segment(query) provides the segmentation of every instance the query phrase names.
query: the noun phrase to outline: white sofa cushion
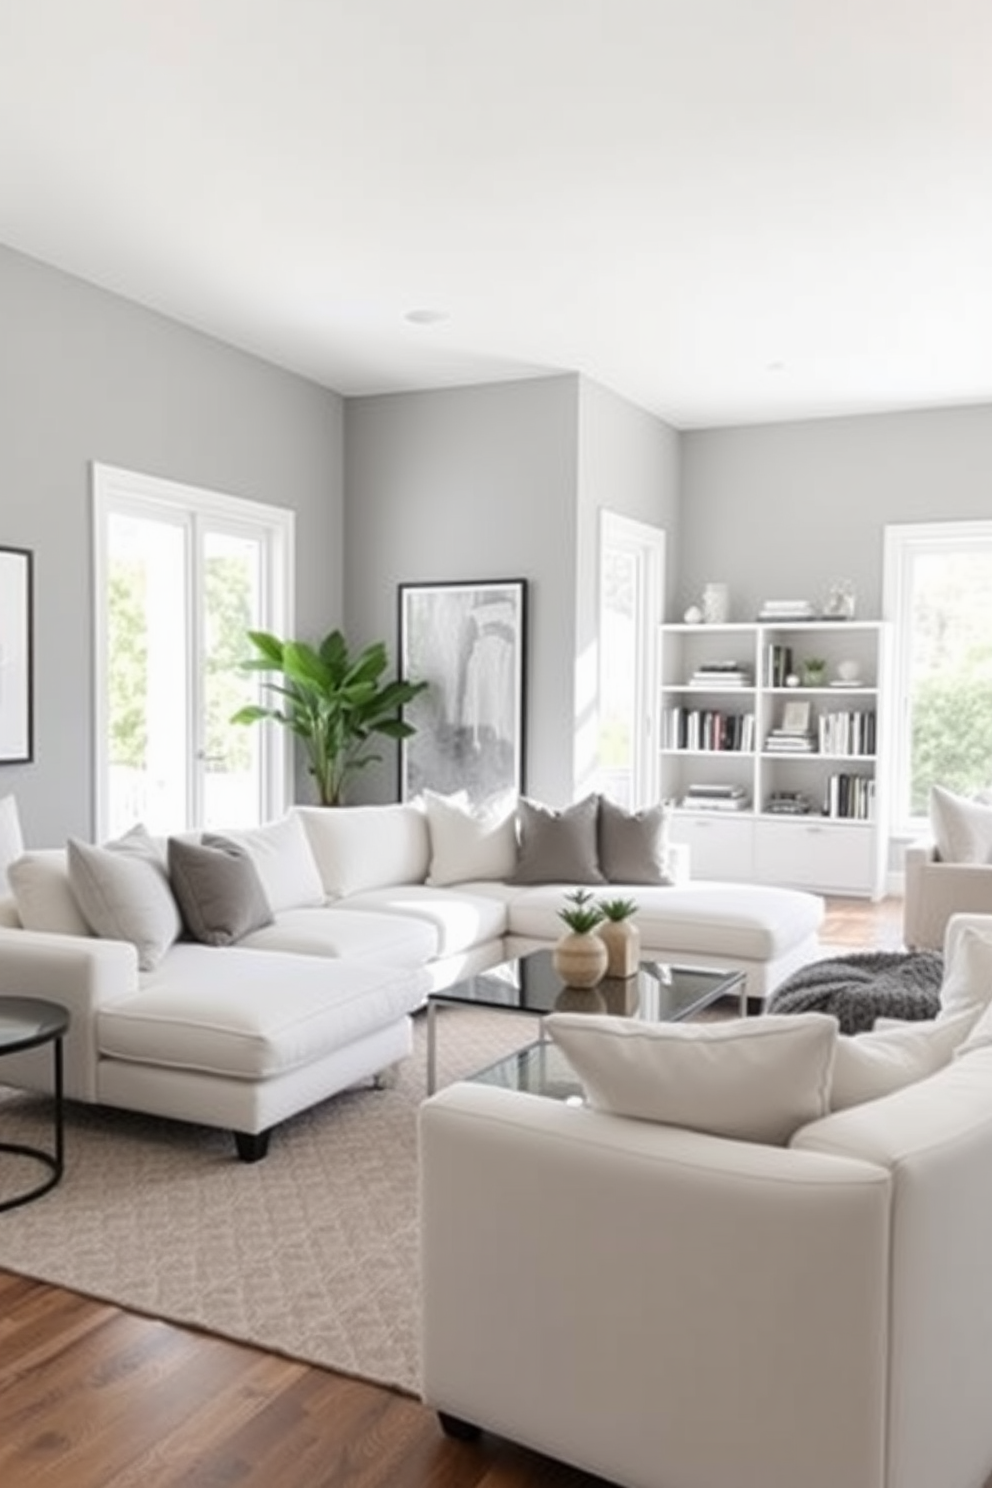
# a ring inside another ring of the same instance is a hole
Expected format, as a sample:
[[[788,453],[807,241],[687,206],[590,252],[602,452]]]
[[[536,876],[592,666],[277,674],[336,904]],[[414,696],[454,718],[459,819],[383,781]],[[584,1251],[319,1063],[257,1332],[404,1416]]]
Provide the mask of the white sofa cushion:
[[[696,882],[672,887],[626,885],[639,906],[635,919],[645,953],[679,952],[756,961],[772,961],[816,933],[824,915],[823,899],[802,891],[769,886]],[[508,932],[522,938],[556,940],[562,928],[557,916],[566,884],[521,888],[508,904]],[[602,894],[611,898],[621,893],[624,886],[612,886]]]
[[[89,937],[92,932],[77,903],[70,884],[66,849],[29,850],[9,867],[8,877],[22,927],[29,930]]]
[[[517,858],[516,821],[516,805],[494,809],[476,809],[426,789],[423,793],[430,840],[429,884],[438,887],[474,880],[505,880],[515,872]]]
[[[938,855],[941,861],[971,864],[986,864],[992,862],[992,806],[959,795],[939,785],[933,785],[930,790],[929,803],[930,822]]]
[[[427,885],[406,885],[369,891],[349,897],[345,903],[347,908],[418,921],[432,927],[436,941],[436,956],[443,957],[458,953],[502,936],[506,928],[506,909],[500,897],[471,893],[468,886],[440,890]]]
[[[836,1111],[879,1098],[934,1073],[948,1063],[965,1043],[979,1016],[977,1008],[965,1007],[942,1019],[904,1023],[849,1036],[838,1036],[834,1062],[830,1109]]]
[[[577,1072],[591,1106],[620,1115],[680,1126],[721,1136],[779,1145],[787,1143],[796,1129],[828,1112],[837,1023],[832,1017],[814,1013],[695,1023],[656,1024],[609,1016],[556,1013],[546,1016],[544,1026]]]
[[[430,979],[426,972],[368,963],[356,964],[286,954],[227,948],[221,953],[211,947],[181,943],[174,946],[157,969],[143,977],[141,991],[100,1011],[96,1023],[101,1056],[251,1080],[268,1078],[307,1065],[407,1015],[423,1002]]]
[[[363,909],[351,909],[347,904],[282,911],[271,924],[245,935],[239,943],[242,948],[273,950],[333,958],[375,959],[397,965],[414,967],[424,965],[437,955],[438,937],[434,927],[424,919],[373,913]]]
[[[287,909],[323,904],[325,897],[320,875],[307,835],[298,816],[292,812],[282,819],[251,829],[224,830],[223,836],[245,848],[256,867],[271,910],[275,914]]]
[[[16,799],[12,794],[0,798],[0,898],[9,893],[8,867],[24,853],[24,846]]]
[[[316,862],[324,894],[332,899],[383,886],[423,882],[427,875],[430,852],[428,825],[424,811],[411,804],[403,803],[383,806],[353,807],[296,807],[296,812],[304,828]]]
[[[986,931],[973,924],[965,923],[954,927],[953,933],[948,936],[944,975],[939,994],[940,1008],[937,1019],[942,1019],[965,1009],[972,1009],[977,1017],[992,1001],[992,918]]]
[[[127,941],[135,946],[141,970],[151,970],[181,933],[182,925],[163,861],[145,828],[139,824],[119,839],[98,846],[70,837],[67,844],[68,873],[71,890],[89,927],[100,938]]]

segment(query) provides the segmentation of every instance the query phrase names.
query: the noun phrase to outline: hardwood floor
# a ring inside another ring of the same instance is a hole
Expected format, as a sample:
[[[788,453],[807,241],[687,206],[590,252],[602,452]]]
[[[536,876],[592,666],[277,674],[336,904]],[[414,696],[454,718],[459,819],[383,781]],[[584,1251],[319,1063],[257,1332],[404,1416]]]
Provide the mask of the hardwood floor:
[[[442,1436],[433,1414],[417,1402],[375,1386],[87,1299],[73,1293],[0,1272],[0,1483],[5,1488],[277,1488],[602,1488],[602,1481],[486,1435],[477,1443],[457,1443]],[[839,953],[858,948],[901,948],[901,901],[872,906],[859,901],[831,900],[823,939]]]

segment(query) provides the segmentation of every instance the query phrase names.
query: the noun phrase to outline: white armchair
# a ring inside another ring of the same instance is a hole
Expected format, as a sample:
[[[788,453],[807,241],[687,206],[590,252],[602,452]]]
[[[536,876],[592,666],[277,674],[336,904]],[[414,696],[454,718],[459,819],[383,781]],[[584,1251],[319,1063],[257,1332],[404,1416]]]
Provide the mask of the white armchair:
[[[948,919],[955,913],[992,914],[992,864],[948,862],[940,861],[933,841],[919,841],[906,847],[904,862],[903,940],[908,950],[942,949]]]

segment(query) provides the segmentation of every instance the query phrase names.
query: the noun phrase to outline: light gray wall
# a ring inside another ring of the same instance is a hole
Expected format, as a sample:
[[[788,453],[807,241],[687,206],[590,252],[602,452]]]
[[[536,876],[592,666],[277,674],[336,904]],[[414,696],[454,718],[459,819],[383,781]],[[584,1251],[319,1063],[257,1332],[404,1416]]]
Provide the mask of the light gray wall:
[[[671,588],[675,573],[679,533],[680,436],[674,429],[599,384],[581,378],[579,406],[579,470],[576,608],[576,651],[574,791],[580,795],[595,769],[596,716],[598,709],[599,581],[599,535],[601,511],[607,510],[666,531],[666,591]]]
[[[355,644],[386,637],[394,655],[397,632],[397,587],[401,582],[525,577],[529,582],[526,788],[531,794],[556,805],[571,801],[579,776],[575,739],[585,703],[577,674],[587,650],[594,646],[597,617],[598,514],[602,507],[676,531],[678,507],[678,437],[672,429],[598,385],[570,374],[450,390],[350,399],[346,405],[346,617]],[[395,755],[391,750],[383,767],[360,782],[364,799],[393,799],[397,782]]]
[[[0,766],[0,794],[16,793],[27,840],[33,845],[61,843],[69,833],[88,836],[93,830],[92,751],[93,709],[90,461],[98,461],[295,509],[297,516],[297,631],[316,635],[342,620],[342,401],[338,396],[176,323],[9,250],[0,247],[0,544],[31,548],[35,556],[35,760],[26,766]]]
[[[855,583],[859,618],[879,618],[882,600],[883,529],[886,524],[986,517],[992,516],[992,406],[982,406],[692,432],[683,435],[681,530],[678,582],[670,595],[669,619],[678,619],[710,579],[729,583],[732,619],[753,620],[764,597],[809,598],[820,605],[833,581],[849,577]]]
[[[574,650],[578,381],[572,374],[524,381],[347,400],[345,423],[346,550],[345,605],[347,627],[354,645],[385,638],[395,661],[397,630],[397,586],[404,581],[528,579],[529,620],[526,789],[553,804],[572,799],[566,763],[572,754],[572,658]],[[353,795],[376,801],[395,799],[397,784],[395,752],[386,745],[383,766],[367,773]]]

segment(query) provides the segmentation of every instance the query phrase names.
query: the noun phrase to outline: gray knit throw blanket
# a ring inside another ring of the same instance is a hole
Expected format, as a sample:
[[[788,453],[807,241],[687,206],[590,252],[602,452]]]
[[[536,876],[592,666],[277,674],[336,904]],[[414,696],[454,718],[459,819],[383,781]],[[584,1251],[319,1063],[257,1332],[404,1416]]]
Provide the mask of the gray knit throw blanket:
[[[850,1034],[870,1030],[877,1016],[913,1020],[934,1018],[939,1010],[939,993],[943,972],[943,956],[937,951],[922,951],[910,953],[873,951],[817,961],[799,969],[780,984],[767,1002],[768,1013],[793,1013],[819,1010],[837,1016],[842,1034]]]

